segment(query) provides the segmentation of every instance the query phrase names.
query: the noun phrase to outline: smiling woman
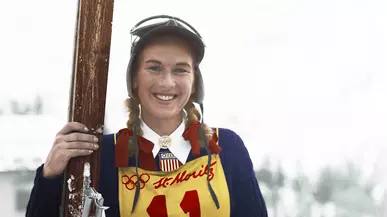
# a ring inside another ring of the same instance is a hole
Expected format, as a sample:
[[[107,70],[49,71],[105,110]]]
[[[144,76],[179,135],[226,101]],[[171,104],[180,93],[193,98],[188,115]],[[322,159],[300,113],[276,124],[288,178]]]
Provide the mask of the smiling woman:
[[[136,66],[133,70],[134,75],[133,86],[136,95],[138,95],[138,100],[141,105],[141,116],[145,123],[151,126],[154,131],[160,135],[164,134],[168,135],[172,133],[181,121],[181,112],[189,100],[193,97],[194,89],[194,83],[195,73],[193,52],[189,44],[177,36],[168,36],[171,34],[166,33],[155,36],[150,43],[146,45],[140,53]],[[161,119],[169,121],[167,122],[158,121]],[[162,126],[157,123],[167,124]]]
[[[149,17],[137,24],[131,32],[135,39],[132,43],[131,57],[127,71],[127,88],[129,97],[126,102],[129,111],[129,115],[126,127],[113,134],[104,135],[102,143],[99,191],[104,198],[104,205],[110,207],[106,211],[106,217],[141,217],[145,216],[156,217],[179,216],[204,217],[222,216],[267,217],[266,206],[257,181],[249,154],[241,138],[232,130],[221,128],[211,128],[204,123],[203,113],[197,110],[194,103],[199,104],[203,112],[204,85],[199,65],[204,56],[204,44],[199,33],[186,22],[175,17],[165,16]],[[57,135],[52,149],[45,163],[38,168],[33,188],[27,209],[27,216],[32,217],[57,216],[61,197],[61,186],[63,171],[69,159],[73,157],[91,154],[97,147],[94,138],[87,134],[84,125],[73,122],[67,124]],[[154,19],[166,19],[168,20],[142,26],[141,24]]]

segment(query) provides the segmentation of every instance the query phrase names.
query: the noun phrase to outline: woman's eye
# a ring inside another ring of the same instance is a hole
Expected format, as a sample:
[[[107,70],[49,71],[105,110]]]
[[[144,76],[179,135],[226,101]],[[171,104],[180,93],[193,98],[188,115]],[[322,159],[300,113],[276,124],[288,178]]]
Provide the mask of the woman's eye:
[[[175,71],[173,72],[183,73],[188,71],[182,68],[177,68],[173,70]]]
[[[161,67],[157,66],[154,66],[147,68],[152,71],[161,71]]]

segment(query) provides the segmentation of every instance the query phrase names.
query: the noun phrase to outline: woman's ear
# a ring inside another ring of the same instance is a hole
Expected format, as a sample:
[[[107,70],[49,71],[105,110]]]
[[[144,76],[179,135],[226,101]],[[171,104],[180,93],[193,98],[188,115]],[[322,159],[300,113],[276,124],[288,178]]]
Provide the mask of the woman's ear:
[[[134,78],[132,84],[133,89],[137,89],[138,87],[138,83],[136,78]]]
[[[193,83],[191,94],[195,94],[196,92],[196,84],[194,81],[194,85]]]
[[[193,81],[192,89],[191,94],[197,93],[196,92],[196,83],[197,79],[196,70],[195,73]]]

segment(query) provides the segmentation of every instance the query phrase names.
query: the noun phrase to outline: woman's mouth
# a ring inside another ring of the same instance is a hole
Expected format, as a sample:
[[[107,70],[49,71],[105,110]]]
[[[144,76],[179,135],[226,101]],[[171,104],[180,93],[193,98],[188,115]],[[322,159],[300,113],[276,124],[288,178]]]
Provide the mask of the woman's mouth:
[[[164,101],[170,101],[176,98],[178,96],[176,95],[172,95],[156,94],[152,94],[158,99]]]

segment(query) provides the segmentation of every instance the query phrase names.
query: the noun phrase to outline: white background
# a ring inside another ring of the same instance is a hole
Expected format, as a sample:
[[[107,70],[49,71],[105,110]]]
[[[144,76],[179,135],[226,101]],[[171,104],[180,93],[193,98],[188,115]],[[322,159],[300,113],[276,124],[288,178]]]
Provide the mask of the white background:
[[[201,33],[207,46],[206,55],[202,67],[206,86],[205,111],[205,121],[212,126],[230,128],[239,133],[245,142],[256,168],[260,166],[263,157],[267,155],[282,162],[288,173],[292,173],[298,160],[309,174],[317,173],[317,169],[327,164],[339,165],[350,159],[363,166],[365,175],[372,175],[376,167],[379,178],[386,176],[387,112],[387,2],[380,0],[342,0],[312,1],[300,0],[288,1],[284,0],[194,1],[163,1],[155,0],[139,1],[115,0],[108,94],[106,110],[107,126],[111,133],[125,127],[126,117],[123,103],[126,97],[125,71],[129,57],[130,41],[129,31],[136,22],[151,15],[166,14],[177,16],[186,20]],[[40,0],[36,1],[18,0],[8,1],[2,0],[0,8],[0,106],[6,113],[0,118],[1,138],[22,128],[32,134],[39,134],[45,143],[33,145],[45,147],[41,155],[45,157],[55,134],[66,121],[70,73],[72,65],[73,35],[76,5],[76,0],[56,1]],[[32,103],[38,93],[43,97],[45,117],[52,121],[47,122],[11,116],[8,110],[10,98]],[[0,146],[1,153],[27,150],[7,146],[2,142]],[[22,136],[14,139],[24,140],[29,139]]]

